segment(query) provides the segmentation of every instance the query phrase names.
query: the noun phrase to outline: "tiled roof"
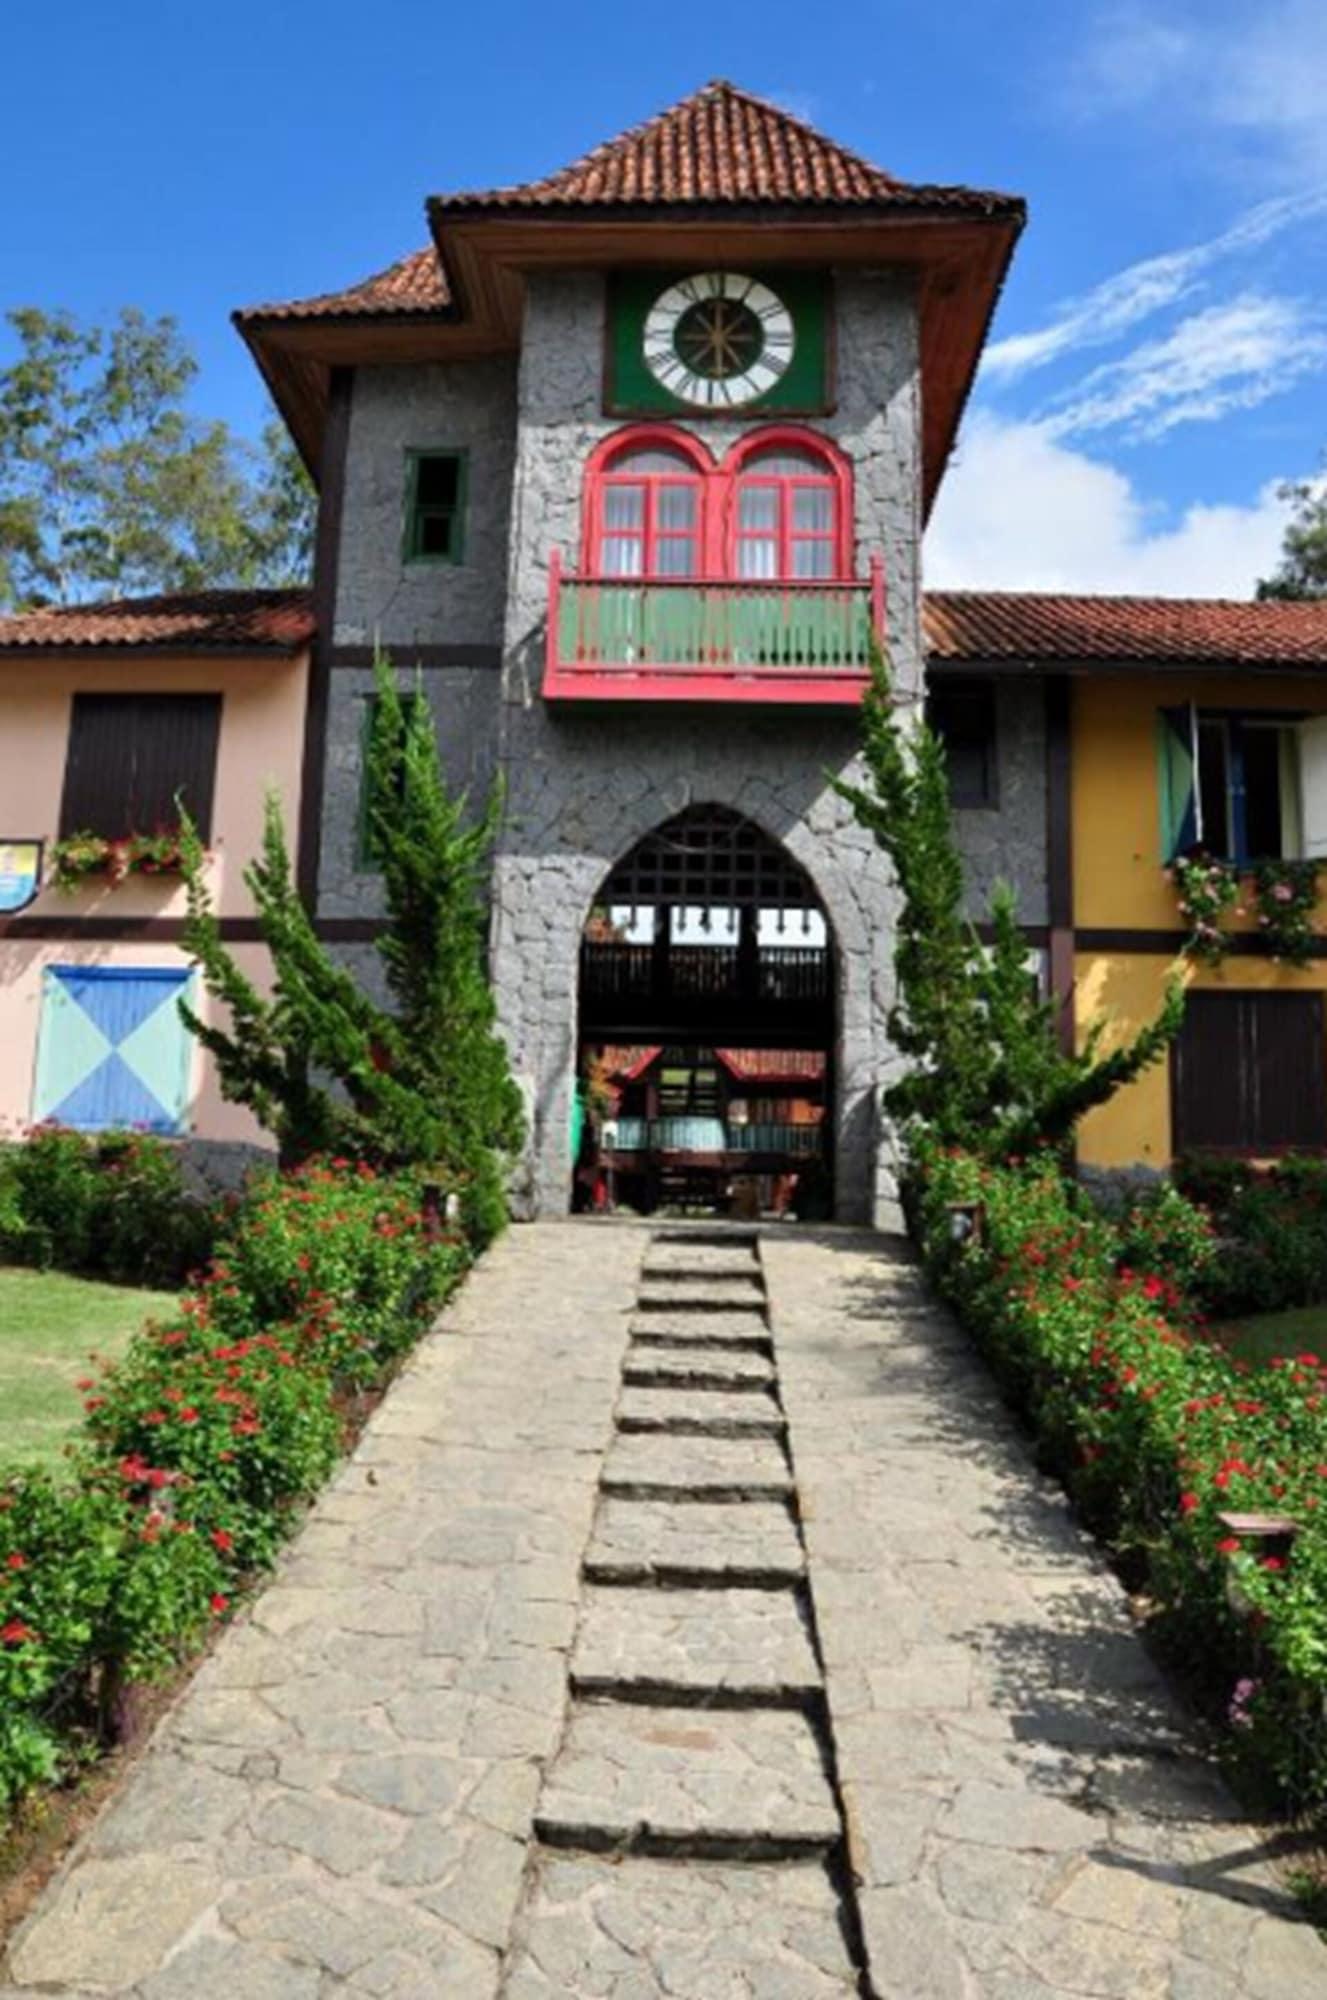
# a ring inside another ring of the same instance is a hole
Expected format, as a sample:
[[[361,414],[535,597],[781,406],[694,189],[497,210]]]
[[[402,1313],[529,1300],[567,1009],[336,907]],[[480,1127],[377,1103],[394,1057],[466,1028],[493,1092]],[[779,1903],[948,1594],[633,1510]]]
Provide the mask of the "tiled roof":
[[[1301,602],[1149,598],[984,592],[929,592],[924,601],[924,634],[929,657],[940,660],[1142,660],[1327,666],[1327,600]]]
[[[243,308],[236,316],[239,321],[281,319],[293,320],[338,317],[427,314],[446,309],[451,299],[436,250],[432,245],[402,258],[390,266],[341,292],[323,294],[301,300]]]
[[[905,183],[824,136],[781,108],[720,79],[543,179],[493,190],[438,197],[440,209],[695,204],[793,204],[939,207],[983,213],[1023,207],[1015,198],[957,187]]]
[[[271,590],[220,590],[176,593],[44,609],[0,618],[0,651],[23,648],[167,647],[212,649],[297,651],[311,640],[314,628],[311,594],[306,588]]]
[[[718,80],[543,179],[491,190],[434,197],[429,206],[442,224],[451,211],[588,209],[599,207],[763,205],[932,211],[1022,217],[1024,204],[1017,197],[958,187],[903,182],[825,137],[787,111]],[[244,308],[238,321],[425,314],[445,309],[451,302],[447,281],[435,250],[429,246],[345,290],[301,300]]]

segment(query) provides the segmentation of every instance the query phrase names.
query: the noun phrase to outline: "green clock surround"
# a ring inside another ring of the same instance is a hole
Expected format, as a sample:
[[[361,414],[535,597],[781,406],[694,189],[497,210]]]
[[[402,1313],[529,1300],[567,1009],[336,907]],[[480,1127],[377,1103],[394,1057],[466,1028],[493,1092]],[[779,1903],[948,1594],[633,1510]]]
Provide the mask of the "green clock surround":
[[[610,276],[607,299],[605,407],[610,414],[702,417],[824,413],[831,405],[828,274],[715,265],[703,268],[619,272]]]

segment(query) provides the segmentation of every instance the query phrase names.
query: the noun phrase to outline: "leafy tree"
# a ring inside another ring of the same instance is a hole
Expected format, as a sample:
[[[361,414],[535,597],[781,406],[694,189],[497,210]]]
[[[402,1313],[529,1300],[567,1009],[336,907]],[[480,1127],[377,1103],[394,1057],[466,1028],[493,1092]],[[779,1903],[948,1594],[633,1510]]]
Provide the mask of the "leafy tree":
[[[284,1165],[326,1150],[389,1165],[420,1164],[442,1171],[461,1186],[471,1228],[487,1238],[503,1220],[502,1158],[519,1146],[524,1123],[520,1095],[510,1075],[485,969],[485,865],[496,827],[496,796],[476,822],[468,819],[465,799],[450,797],[441,772],[431,717],[423,697],[403,702],[387,659],[379,657],[368,769],[369,835],[383,878],[388,917],[377,947],[392,1007],[382,1008],[328,952],[294,886],[279,804],[268,799],[262,854],[245,873],[274,974],[270,996],[259,991],[227,950],[204,882],[204,856],[195,830],[187,825],[183,842],[189,911],[184,939],[211,996],[226,1010],[228,1025],[206,1024],[184,1006],[185,1020],[215,1060],[223,1095],[246,1105],[277,1140]]]
[[[0,608],[74,602],[98,594],[292,582],[308,572],[312,527],[312,489],[275,423],[266,427],[260,449],[238,442],[223,422],[200,422],[185,408],[198,368],[174,321],[125,308],[110,328],[83,326],[68,314],[24,306],[7,315],[20,347],[17,358],[0,372]]]
[[[1040,998],[1010,890],[998,887],[987,908],[992,942],[984,944],[964,910],[963,869],[953,835],[944,746],[927,726],[907,730],[899,722],[885,662],[877,657],[872,687],[863,704],[866,783],[833,782],[893,864],[901,895],[895,958],[897,992],[890,1019],[891,1036],[910,1066],[886,1095],[887,1108],[905,1129],[923,1127],[942,1141],[996,1156],[1066,1141],[1082,1117],[1158,1059],[1181,1025],[1184,993],[1173,981],[1160,1016],[1126,1044],[1103,1054],[1104,1025],[1094,1025],[1081,1052],[1066,1054],[1058,1043],[1055,1001]]]
[[[1259,599],[1309,599],[1327,596],[1327,475],[1314,479],[1283,484],[1278,496],[1292,504],[1292,515],[1284,533],[1281,561],[1273,576],[1261,580],[1256,588]]]

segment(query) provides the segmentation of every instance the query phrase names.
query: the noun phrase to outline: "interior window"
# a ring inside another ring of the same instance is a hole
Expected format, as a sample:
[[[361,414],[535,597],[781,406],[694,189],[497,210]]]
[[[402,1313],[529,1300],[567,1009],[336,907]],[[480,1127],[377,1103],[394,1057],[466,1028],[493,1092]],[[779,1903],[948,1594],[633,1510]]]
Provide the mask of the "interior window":
[[[1198,791],[1201,808],[1201,845],[1212,854],[1240,861],[1294,857],[1300,852],[1300,829],[1297,724],[1274,718],[1243,715],[1205,715],[1198,718]]]

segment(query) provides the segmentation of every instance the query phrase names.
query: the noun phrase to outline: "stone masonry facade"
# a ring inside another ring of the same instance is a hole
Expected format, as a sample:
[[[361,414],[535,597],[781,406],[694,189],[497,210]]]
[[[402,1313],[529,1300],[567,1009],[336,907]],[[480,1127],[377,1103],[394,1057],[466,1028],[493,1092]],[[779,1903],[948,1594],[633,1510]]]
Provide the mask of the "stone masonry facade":
[[[879,1100],[896,1064],[885,1026],[892,995],[895,892],[887,869],[829,780],[857,775],[857,727],[851,712],[650,705],[555,713],[541,699],[550,552],[579,565],[584,464],[594,447],[621,424],[603,411],[604,276],[594,272],[545,272],[529,277],[520,358],[358,369],[353,388],[334,629],[338,649],[382,643],[431,702],[449,780],[480,797],[500,775],[506,800],[493,871],[491,960],[503,1030],[529,1110],[530,1141],[516,1187],[518,1213],[565,1214],[571,1188],[567,1138],[576,1071],[578,947],[585,918],[606,874],[639,839],[690,805],[735,809],[787,849],[807,874],[831,926],[838,989],[835,1126],[836,1212],[842,1221],[898,1223],[896,1167]],[[836,406],[814,426],[844,451],[854,467],[856,573],[877,553],[884,559],[890,656],[897,692],[918,713],[925,686],[920,614],[921,392],[917,312],[911,281],[900,272],[852,270],[834,274]],[[957,816],[976,899],[1001,877],[1016,885],[1024,922],[1045,922],[1045,793],[1041,689],[1005,683],[999,693],[996,802]],[[367,668],[343,663],[331,675],[318,914],[330,920],[380,915],[381,884],[362,854],[361,799]],[[462,562],[411,564],[403,559],[402,514],[408,452],[433,447],[465,451],[469,486]],[[749,426],[749,420],[700,418],[688,425],[718,458]]]

